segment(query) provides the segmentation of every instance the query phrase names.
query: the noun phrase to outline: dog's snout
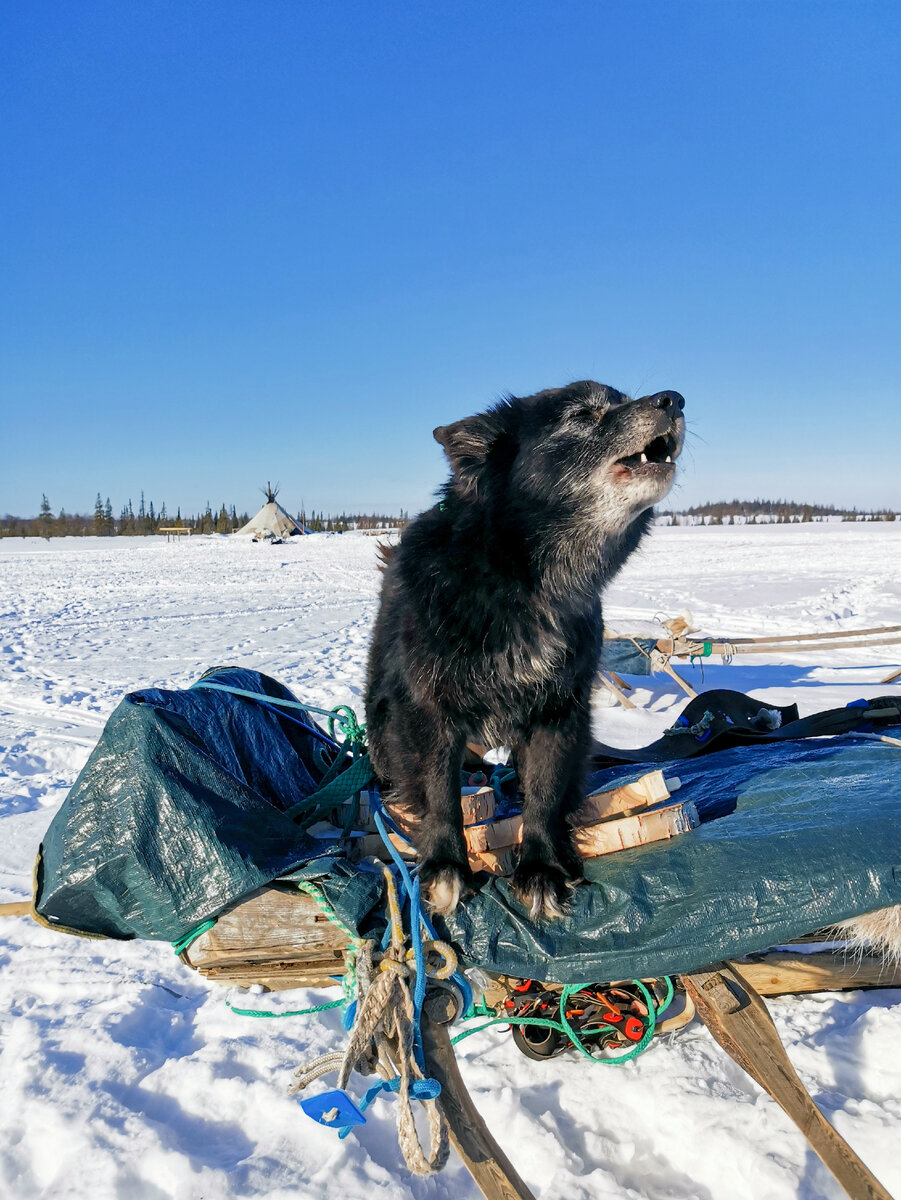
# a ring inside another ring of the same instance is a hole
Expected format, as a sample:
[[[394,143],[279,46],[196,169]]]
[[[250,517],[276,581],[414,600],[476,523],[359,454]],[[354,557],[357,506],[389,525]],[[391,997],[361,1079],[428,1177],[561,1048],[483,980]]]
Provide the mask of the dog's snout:
[[[654,406],[663,410],[672,408],[676,409],[680,412],[684,411],[685,401],[683,396],[677,392],[673,391],[662,391],[650,397],[650,401]]]

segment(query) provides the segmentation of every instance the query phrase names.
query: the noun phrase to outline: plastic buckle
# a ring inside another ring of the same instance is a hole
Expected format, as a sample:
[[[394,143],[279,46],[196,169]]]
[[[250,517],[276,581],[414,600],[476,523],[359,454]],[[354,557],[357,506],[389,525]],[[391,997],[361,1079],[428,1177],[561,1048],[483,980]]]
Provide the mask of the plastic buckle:
[[[300,1101],[300,1105],[306,1115],[319,1124],[338,1129],[366,1123],[366,1118],[347,1093],[339,1089],[334,1089]]]

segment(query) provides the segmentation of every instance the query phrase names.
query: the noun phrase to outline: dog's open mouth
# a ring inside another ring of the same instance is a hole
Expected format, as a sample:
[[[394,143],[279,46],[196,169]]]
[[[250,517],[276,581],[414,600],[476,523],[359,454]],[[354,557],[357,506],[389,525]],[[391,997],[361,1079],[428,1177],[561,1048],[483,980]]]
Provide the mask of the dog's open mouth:
[[[679,451],[677,439],[671,435],[659,435],[641,449],[617,460],[616,464],[629,472],[641,471],[651,473],[665,467],[672,467]]]

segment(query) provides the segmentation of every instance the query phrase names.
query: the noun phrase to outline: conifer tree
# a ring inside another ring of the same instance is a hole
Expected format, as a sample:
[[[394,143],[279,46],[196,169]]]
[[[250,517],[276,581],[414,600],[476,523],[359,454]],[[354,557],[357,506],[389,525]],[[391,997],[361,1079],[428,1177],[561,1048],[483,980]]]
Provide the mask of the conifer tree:
[[[102,498],[99,491],[96,497],[93,518],[93,532],[95,536],[103,536],[104,528],[104,507]]]
[[[113,518],[111,502],[109,497],[107,497],[104,508],[103,518],[104,530],[105,536],[112,536],[115,532],[115,528]]]
[[[53,518],[51,509],[46,494],[42,494],[42,498],[39,517],[41,536],[49,540],[53,530]]]

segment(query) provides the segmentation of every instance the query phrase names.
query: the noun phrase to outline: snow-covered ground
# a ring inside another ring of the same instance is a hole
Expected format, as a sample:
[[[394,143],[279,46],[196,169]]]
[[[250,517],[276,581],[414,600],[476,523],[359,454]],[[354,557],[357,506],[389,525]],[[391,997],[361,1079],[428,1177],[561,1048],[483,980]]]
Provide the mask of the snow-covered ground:
[[[362,1132],[343,1141],[309,1121],[286,1091],[294,1066],[314,1054],[343,1045],[338,1016],[255,1022],[229,1012],[226,990],[189,972],[164,944],[78,940],[14,917],[0,922],[0,1196],[145,1200],[251,1198],[472,1197],[477,1191],[455,1159],[438,1178],[413,1181],[403,1168],[393,1133],[393,1100],[377,1101]],[[283,546],[254,545],[241,539],[1,541],[0,549],[0,901],[26,898],[37,844],[122,694],[145,685],[184,686],[210,665],[233,663],[264,669],[314,705],[361,704],[367,644],[378,598],[374,539],[318,535]],[[541,1065],[522,1058],[505,1034],[480,1034],[460,1045],[463,1075],[492,1129],[536,1194],[547,1200],[586,1200],[606,1197],[804,1199],[843,1195],[786,1117],[717,1047],[703,1028],[694,1024],[620,1069],[606,1069],[566,1056]],[[689,607],[706,632],[724,635],[836,630],[901,623],[901,523],[657,529],[610,590],[607,623],[619,631],[652,630],[653,615]],[[821,1108],[889,1189],[901,1196],[901,991],[777,999],[770,1007],[793,1062]],[[729,686],[781,705],[794,699],[805,713],[900,689],[877,682],[897,665],[901,647],[706,664],[704,686]],[[637,688],[638,710],[599,708],[596,732],[609,742],[635,746],[651,740],[673,721],[685,698],[661,675]],[[285,993],[265,1002],[285,1008],[328,998],[328,993]],[[701,672],[685,669],[697,687]]]

